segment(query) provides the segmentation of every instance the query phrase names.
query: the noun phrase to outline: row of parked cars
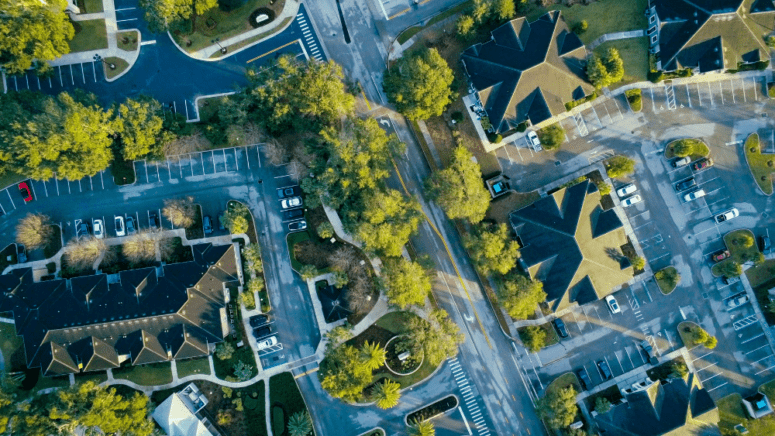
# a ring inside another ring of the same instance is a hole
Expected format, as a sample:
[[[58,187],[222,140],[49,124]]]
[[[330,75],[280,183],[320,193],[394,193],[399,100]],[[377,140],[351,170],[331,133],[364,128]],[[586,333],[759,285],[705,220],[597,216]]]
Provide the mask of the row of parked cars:
[[[273,328],[273,323],[267,314],[250,316],[249,320],[249,324],[253,329],[253,334],[257,342],[257,351],[265,350],[277,344],[278,342],[276,335]]]
[[[76,237],[80,239],[82,237],[93,234],[93,236],[99,239],[104,239],[106,236],[106,230],[105,223],[102,218],[92,219],[91,224],[86,221],[81,221],[76,224]],[[119,237],[136,234],[138,229],[136,221],[134,217],[129,215],[124,216],[116,215],[114,218],[114,225],[116,236]],[[160,224],[158,214],[152,213],[149,216],[149,226],[153,229],[160,229]]]
[[[277,193],[283,213],[283,219],[288,220],[294,220],[304,216],[303,203],[303,198],[300,196],[301,192],[300,186],[296,185],[277,189]],[[288,223],[288,229],[292,232],[305,230],[307,227],[307,222],[303,219]]]

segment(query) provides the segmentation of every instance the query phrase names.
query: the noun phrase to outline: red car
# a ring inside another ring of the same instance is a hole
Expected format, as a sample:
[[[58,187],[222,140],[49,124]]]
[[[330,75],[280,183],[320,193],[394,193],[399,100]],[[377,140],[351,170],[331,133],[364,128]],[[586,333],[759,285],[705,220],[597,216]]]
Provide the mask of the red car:
[[[23,198],[25,202],[31,202],[33,199],[30,188],[29,187],[27,183],[28,182],[22,182],[18,185],[20,193]]]
[[[711,158],[704,158],[695,162],[692,166],[693,170],[697,171],[706,168],[713,166],[714,162]]]
[[[712,255],[712,260],[715,262],[719,262],[729,257],[731,255],[730,254],[729,250],[723,250],[721,251],[716,253]]]

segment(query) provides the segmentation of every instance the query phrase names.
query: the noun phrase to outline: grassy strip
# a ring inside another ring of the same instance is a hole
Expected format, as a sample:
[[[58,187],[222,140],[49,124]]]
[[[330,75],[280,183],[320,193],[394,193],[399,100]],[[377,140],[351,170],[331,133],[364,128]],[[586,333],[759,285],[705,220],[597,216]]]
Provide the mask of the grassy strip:
[[[111,79],[118,76],[129,68],[129,63],[123,59],[118,57],[109,57],[104,59],[108,64],[112,64],[116,66],[116,68],[112,69],[106,66],[105,72],[107,79]]]
[[[196,207],[196,212],[193,224],[189,227],[185,229],[185,235],[188,240],[199,239],[204,237],[203,222],[203,217],[201,205],[197,204]]]
[[[634,30],[647,29],[647,20],[644,14],[648,0],[636,0],[628,1],[620,0],[618,1],[600,1],[585,5],[579,3],[569,7],[557,4],[547,7],[533,6],[528,8],[527,17],[529,21],[533,21],[550,10],[560,10],[565,21],[571,26],[584,20],[588,21],[590,27],[580,37],[584,44],[588,44],[604,34]]]
[[[132,52],[137,50],[138,46],[139,33],[135,30],[121,32],[116,34],[117,45],[119,49],[126,51]]]
[[[424,25],[415,25],[408,28],[398,35],[397,40],[399,44],[403,44],[406,42],[419,32],[433,25],[467,9],[473,4],[473,1],[467,1],[450,8],[438,14],[432,18]]]
[[[273,422],[275,419],[276,407],[282,410],[282,415],[284,419],[284,428],[287,429],[288,425],[288,421],[293,414],[300,412],[308,412],[306,405],[299,389],[293,376],[290,372],[286,372],[273,376],[269,380],[269,400],[272,405]],[[277,435],[284,434],[288,434],[287,431],[282,433],[274,431],[273,434]],[[312,433],[314,434],[314,428]]]
[[[143,386],[154,386],[167,384],[172,382],[172,374],[170,361],[145,365],[137,366],[132,365],[120,368],[113,369],[112,371],[114,378],[128,380]]]
[[[418,124],[417,121],[411,121],[409,124],[411,127],[415,137],[420,145],[422,150],[425,155],[427,161],[432,171],[436,171],[439,169],[430,151],[429,145],[426,141]]]
[[[753,177],[759,187],[765,195],[772,195],[773,191],[773,174],[775,171],[775,155],[771,154],[765,154],[761,152],[761,146],[758,133],[752,133],[746,140],[744,147],[746,161]]]
[[[694,341],[692,336],[691,329],[699,325],[695,323],[690,321],[686,321],[679,323],[677,328],[679,335],[684,345],[686,346],[687,350],[691,350],[697,346]],[[688,329],[690,331],[685,331]]]
[[[572,372],[568,372],[556,378],[547,386],[545,391],[545,395],[549,395],[555,393],[572,385],[576,392],[581,392],[582,390],[579,382],[576,375]]]
[[[52,225],[53,231],[52,237],[50,241],[43,249],[44,257],[47,259],[54,257],[62,248],[61,228],[57,225]]]
[[[104,18],[95,20],[77,21],[70,21],[75,29],[75,35],[73,39],[68,42],[71,53],[88,51],[108,48],[107,31]]]
[[[693,161],[703,157],[707,157],[709,155],[710,151],[707,145],[703,141],[699,139],[689,138],[685,138],[670,142],[667,146],[665,150],[665,157],[669,159],[677,157],[674,150],[676,145],[682,142],[687,142],[694,146],[693,154],[692,152],[689,158]]]
[[[663,295],[667,295],[673,292],[677,286],[680,281],[680,276],[677,282],[674,284],[669,280],[665,277],[655,277],[658,285]],[[663,271],[666,273],[666,277],[672,274],[678,274],[676,268],[672,266],[668,266],[659,272]],[[657,275],[659,275],[658,271]]]
[[[176,361],[176,366],[179,379],[190,375],[210,375],[210,367],[208,358],[196,358],[192,359],[180,360]]]
[[[642,96],[641,89],[633,89],[625,91],[625,95],[632,111],[636,113],[642,111]]]
[[[294,249],[295,245],[301,242],[311,239],[310,234],[306,231],[301,232],[297,232],[288,234],[287,239],[287,243],[291,259],[292,267],[295,271],[299,272],[304,265],[296,259],[294,255]]]
[[[84,14],[99,13],[104,11],[103,6],[102,0],[78,0],[77,5],[80,10],[80,14]]]
[[[286,17],[280,24],[278,27],[273,30],[261,33],[252,37],[246,39],[234,44],[225,47],[228,49],[227,55],[243,47],[248,46],[258,41],[276,33],[277,33],[287,25],[292,19],[292,17]],[[209,59],[215,59],[220,58],[224,56],[220,51],[217,51],[211,55]]]

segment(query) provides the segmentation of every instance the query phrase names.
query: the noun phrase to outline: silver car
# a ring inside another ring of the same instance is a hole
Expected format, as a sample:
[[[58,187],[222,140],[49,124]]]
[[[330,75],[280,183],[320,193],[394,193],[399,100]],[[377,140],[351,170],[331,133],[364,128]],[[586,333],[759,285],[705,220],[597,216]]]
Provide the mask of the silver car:
[[[542,146],[540,140],[535,132],[536,131],[530,131],[527,133],[527,137],[533,150],[537,152],[542,150]]]

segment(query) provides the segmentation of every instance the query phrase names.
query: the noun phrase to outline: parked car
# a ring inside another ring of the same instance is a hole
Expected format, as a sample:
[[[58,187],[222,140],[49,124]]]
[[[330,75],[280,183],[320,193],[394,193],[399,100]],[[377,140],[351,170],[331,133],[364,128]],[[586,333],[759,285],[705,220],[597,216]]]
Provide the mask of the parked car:
[[[739,212],[737,208],[733,208],[720,214],[715,217],[716,222],[719,223],[731,220],[739,216]]]
[[[289,231],[299,231],[303,230],[307,228],[307,224],[305,220],[302,220],[294,222],[288,224],[288,227]]]
[[[129,235],[132,235],[137,233],[137,229],[136,227],[134,218],[130,216],[126,216],[126,230]]]
[[[264,314],[260,315],[256,315],[252,316],[249,318],[249,322],[250,326],[256,328],[268,323],[269,321],[269,316]]]
[[[613,314],[620,313],[621,311],[619,306],[618,303],[613,295],[610,295],[606,296],[605,300],[609,308]]]
[[[76,227],[76,237],[80,239],[81,237],[88,236],[90,233],[89,225],[85,222],[81,221]]]
[[[724,300],[725,306],[728,311],[739,307],[749,301],[748,295],[744,292],[737,294],[732,296]]]
[[[689,202],[705,196],[706,192],[702,189],[697,189],[699,190],[692,191],[688,193],[683,196],[684,201]]]
[[[605,360],[601,360],[597,362],[596,361],[597,366],[600,371],[603,380],[608,380],[612,378],[612,374],[607,362]]]
[[[105,228],[102,219],[94,219],[93,222],[94,236],[99,239],[103,239],[105,236]]]
[[[213,229],[211,217],[207,215],[203,217],[203,230],[205,235],[207,235],[213,233]]]
[[[759,243],[760,251],[764,254],[768,254],[772,251],[771,242],[769,237],[768,235],[766,236],[760,236],[759,239]]]
[[[33,199],[30,188],[26,181],[18,184],[19,191],[21,195],[25,202],[31,202]]]
[[[564,323],[561,318],[557,318],[552,321],[552,323],[558,334],[561,338],[566,338],[569,336],[568,332]]]
[[[737,277],[728,277],[724,276],[722,279],[723,283],[727,285],[731,285],[739,282],[741,278]]]
[[[277,190],[278,199],[281,199],[291,197],[297,195],[301,194],[300,193],[297,186],[289,186],[291,187],[279,188]]]
[[[121,237],[126,236],[126,232],[124,218],[121,216],[116,216],[114,217],[116,236]]]
[[[543,150],[540,140],[537,135],[535,131],[530,131],[527,133],[527,137],[533,150],[537,152]]]
[[[589,389],[592,385],[591,380],[585,368],[583,368],[576,371],[576,374],[580,383],[582,389],[585,390]]]
[[[17,244],[17,263],[26,263],[27,261],[26,248],[23,244]]]
[[[716,253],[714,253],[711,257],[711,259],[715,262],[719,262],[729,257],[730,255],[730,251],[728,250],[722,250]]]
[[[282,212],[283,219],[286,220],[292,219],[300,217],[304,215],[304,211],[301,209],[293,209],[295,210],[290,210]]]
[[[618,189],[616,192],[619,197],[619,198],[623,198],[637,191],[637,189],[636,185],[632,184],[628,184]]]
[[[160,227],[160,223],[159,218],[157,214],[153,212],[149,213],[149,225],[151,229],[158,230]]]
[[[265,339],[257,343],[257,351],[261,351],[271,347],[277,344],[278,342],[276,336],[272,336],[270,337]]]
[[[680,192],[696,186],[696,181],[694,177],[689,178],[675,184],[675,191]]]
[[[657,356],[654,352],[653,348],[650,342],[649,341],[644,339],[640,344],[646,354],[647,360],[652,364],[657,364],[658,360]]]
[[[636,194],[623,200],[621,203],[622,207],[628,207],[635,204],[639,203],[643,200],[642,199],[640,195]]]
[[[253,332],[254,337],[259,340],[270,335],[271,333],[271,326],[269,325],[265,325],[254,329]]]
[[[702,158],[692,163],[692,168],[694,171],[698,171],[705,168],[708,168],[714,165],[714,162],[712,158]]]
[[[301,197],[295,196],[296,197],[291,197],[281,200],[281,205],[282,209],[289,209],[298,207],[302,206],[302,201]]]
[[[672,166],[676,168],[679,168],[688,165],[691,161],[690,157],[687,156],[682,158],[676,159],[672,162]]]

